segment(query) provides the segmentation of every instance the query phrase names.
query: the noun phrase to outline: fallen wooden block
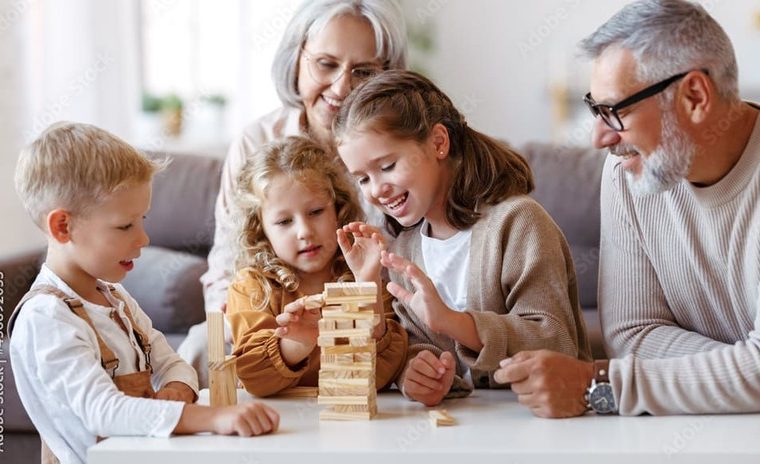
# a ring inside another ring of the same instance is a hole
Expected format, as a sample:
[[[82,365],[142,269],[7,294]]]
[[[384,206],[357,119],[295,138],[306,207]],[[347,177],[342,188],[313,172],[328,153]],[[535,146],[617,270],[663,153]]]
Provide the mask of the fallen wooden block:
[[[443,426],[450,426],[456,424],[456,420],[448,414],[447,409],[442,409],[440,410],[433,410],[429,411],[431,423],[434,427]]]

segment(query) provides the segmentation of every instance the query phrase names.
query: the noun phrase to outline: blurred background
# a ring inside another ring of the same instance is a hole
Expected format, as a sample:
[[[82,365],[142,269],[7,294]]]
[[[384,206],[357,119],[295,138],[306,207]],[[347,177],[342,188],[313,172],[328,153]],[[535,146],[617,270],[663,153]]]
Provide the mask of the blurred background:
[[[0,253],[27,250],[43,244],[42,236],[24,213],[13,187],[13,172],[18,151],[53,121],[70,120],[92,123],[113,132],[142,149],[224,156],[229,142],[249,121],[280,106],[269,75],[273,53],[299,0],[0,0],[0,208]],[[399,0],[407,18],[412,68],[431,77],[455,102],[473,127],[517,145],[532,141],[587,145],[592,121],[580,101],[587,88],[590,64],[576,56],[576,43],[628,2],[621,0],[538,0],[530,2],[506,0]],[[722,25],[734,42],[740,69],[740,88],[745,99],[760,101],[760,0],[706,0],[701,2]]]

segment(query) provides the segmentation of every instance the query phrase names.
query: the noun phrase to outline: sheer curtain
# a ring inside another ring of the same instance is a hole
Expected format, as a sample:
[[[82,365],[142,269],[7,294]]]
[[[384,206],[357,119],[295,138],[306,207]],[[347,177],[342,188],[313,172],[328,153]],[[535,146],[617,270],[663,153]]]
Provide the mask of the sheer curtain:
[[[138,3],[130,0],[99,1],[95,0],[0,0],[0,84],[0,93],[3,103],[0,107],[0,202],[2,208],[0,235],[0,253],[16,252],[40,246],[44,240],[23,210],[13,188],[13,174],[19,149],[38,136],[43,129],[56,120],[70,120],[92,123],[125,137],[129,135],[139,107],[139,44],[136,24]]]

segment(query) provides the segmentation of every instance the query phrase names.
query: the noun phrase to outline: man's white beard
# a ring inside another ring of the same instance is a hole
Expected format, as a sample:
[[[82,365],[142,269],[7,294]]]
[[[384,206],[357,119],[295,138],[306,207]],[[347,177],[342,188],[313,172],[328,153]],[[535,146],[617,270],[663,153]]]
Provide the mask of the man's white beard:
[[[630,188],[633,194],[638,197],[660,193],[671,189],[687,176],[696,150],[696,146],[677,124],[673,110],[664,112],[662,124],[661,144],[646,158],[640,155],[642,165],[640,174],[636,175],[626,170],[626,177]]]

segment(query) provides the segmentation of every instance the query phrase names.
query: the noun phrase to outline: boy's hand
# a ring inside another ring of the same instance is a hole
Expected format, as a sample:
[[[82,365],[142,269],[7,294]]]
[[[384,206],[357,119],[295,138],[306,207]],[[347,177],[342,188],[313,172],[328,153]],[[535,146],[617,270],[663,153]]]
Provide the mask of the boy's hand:
[[[454,312],[441,299],[438,292],[430,278],[422,272],[416,264],[398,255],[382,251],[381,256],[382,265],[395,272],[402,274],[411,282],[415,289],[413,293],[401,286],[391,281],[387,286],[388,291],[408,308],[412,310],[433,332],[449,334],[448,330]]]
[[[380,271],[382,267],[380,263],[380,252],[386,248],[385,240],[378,228],[360,222],[353,222],[336,231],[338,243],[348,266],[353,273],[357,281],[364,282],[378,282],[380,278]],[[349,233],[353,235],[353,244],[348,236]]]
[[[455,371],[455,361],[453,355],[449,352],[443,352],[438,359],[431,351],[424,350],[408,361],[407,365],[402,375],[401,386],[403,393],[409,398],[420,402],[429,407],[439,404],[449,391],[453,382]]]
[[[304,297],[299,299],[288,304],[283,308],[283,312],[275,317],[275,319],[279,327],[275,329],[274,335],[280,338],[289,340],[313,347],[317,344],[318,330],[318,322],[321,317],[321,313],[319,308],[313,309],[306,309]]]
[[[276,431],[279,426],[279,414],[273,409],[263,403],[255,402],[214,409],[211,426],[213,432],[219,434],[226,435],[230,435],[234,434],[245,437],[264,434]]]
[[[155,393],[155,399],[184,402],[190,404],[194,403],[196,399],[196,394],[189,386],[181,382],[175,381],[168,383]]]

